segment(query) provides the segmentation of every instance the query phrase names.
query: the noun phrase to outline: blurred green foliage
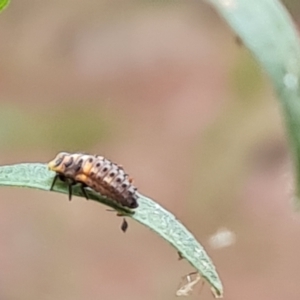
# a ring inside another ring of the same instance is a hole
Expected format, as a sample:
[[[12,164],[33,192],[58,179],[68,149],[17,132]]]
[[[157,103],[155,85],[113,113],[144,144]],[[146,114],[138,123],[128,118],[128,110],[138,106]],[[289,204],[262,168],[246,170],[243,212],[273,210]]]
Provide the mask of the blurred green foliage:
[[[0,11],[1,11],[5,8],[7,7],[10,2],[10,0],[0,0]]]

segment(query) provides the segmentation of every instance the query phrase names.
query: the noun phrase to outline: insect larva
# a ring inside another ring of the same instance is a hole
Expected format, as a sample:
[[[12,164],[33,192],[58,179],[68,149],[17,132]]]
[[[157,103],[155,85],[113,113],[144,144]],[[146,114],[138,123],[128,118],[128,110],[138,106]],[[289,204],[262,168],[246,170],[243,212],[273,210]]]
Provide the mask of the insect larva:
[[[137,200],[136,187],[133,186],[132,181],[124,171],[123,168],[103,157],[83,154],[71,154],[64,152],[58,154],[54,160],[50,161],[48,165],[49,169],[57,173],[55,180],[59,178],[66,182],[71,186],[75,184],[80,183],[93,189],[101,194],[101,195],[109,197],[118,202],[122,205],[131,208],[136,208],[138,205]],[[51,188],[52,189],[56,181],[54,181]],[[70,198],[73,194],[69,194]]]
[[[68,184],[69,190],[69,198],[71,201],[72,193],[72,186],[76,184],[80,184],[83,195],[88,199],[87,193],[84,188],[88,187],[113,200],[124,206],[132,209],[138,206],[137,188],[133,186],[132,181],[124,171],[122,167],[101,156],[97,156],[82,154],[72,154],[64,152],[61,152],[51,161],[48,164],[49,169],[57,173],[50,188],[52,190],[58,178]],[[124,232],[127,228],[127,224],[123,223],[122,228]]]

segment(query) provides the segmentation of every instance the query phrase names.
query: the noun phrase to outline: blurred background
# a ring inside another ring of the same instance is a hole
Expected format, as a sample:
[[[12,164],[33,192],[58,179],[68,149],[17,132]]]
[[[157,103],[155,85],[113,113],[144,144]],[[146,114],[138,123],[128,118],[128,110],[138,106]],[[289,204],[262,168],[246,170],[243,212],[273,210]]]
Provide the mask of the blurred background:
[[[24,162],[48,162],[60,151],[81,152],[103,155],[120,164],[133,176],[140,192],[154,199],[177,216],[197,237],[213,260],[223,281],[226,299],[278,299],[300,300],[300,269],[297,263],[300,250],[300,216],[292,207],[292,173],[282,118],[270,83],[248,51],[209,5],[201,1],[103,1],[99,0],[73,1],[14,0],[0,16],[0,165]],[[57,300],[102,299],[174,299],[182,277],[193,270],[185,260],[179,261],[176,251],[148,229],[131,220],[126,235],[120,229],[121,220],[98,203],[76,197],[70,203],[65,195],[34,190],[2,187],[0,197],[0,300],[53,299]],[[214,299],[206,283],[202,289],[196,286],[190,299]],[[297,23],[300,16],[300,2],[284,1]],[[230,238],[225,244],[215,234],[228,232]]]

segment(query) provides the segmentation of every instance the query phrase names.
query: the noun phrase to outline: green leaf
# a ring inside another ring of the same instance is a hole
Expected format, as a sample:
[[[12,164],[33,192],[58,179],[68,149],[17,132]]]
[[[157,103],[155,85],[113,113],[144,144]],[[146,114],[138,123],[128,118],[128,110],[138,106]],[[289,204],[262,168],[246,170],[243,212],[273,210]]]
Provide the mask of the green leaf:
[[[176,219],[174,215],[169,212],[152,200],[140,194],[138,199],[139,207],[132,211],[119,205],[114,201],[104,197],[90,189],[87,189],[88,196],[91,199],[112,207],[123,215],[130,217],[149,228],[158,234],[173,246],[174,246],[181,256],[187,260],[211,286],[216,297],[222,297],[223,291],[222,284],[212,262],[201,245],[197,241],[193,235]],[[45,164],[35,163],[20,164],[0,167],[0,186],[8,186],[32,188],[49,191],[55,175],[55,173],[49,170]],[[65,183],[57,181],[53,191],[68,194],[68,189]],[[79,187],[74,186],[73,194],[79,196],[84,197],[81,192]]]
[[[10,2],[10,0],[0,0],[0,12],[6,8]]]
[[[300,68],[300,47],[299,38],[291,17],[283,6],[279,1],[275,0],[208,0],[218,11],[232,28],[245,45],[250,49],[257,60],[269,76],[274,87],[281,105],[282,112],[284,116],[286,128],[289,138],[289,142],[292,152],[294,164],[296,189],[296,204],[300,207],[300,100],[299,78]]]

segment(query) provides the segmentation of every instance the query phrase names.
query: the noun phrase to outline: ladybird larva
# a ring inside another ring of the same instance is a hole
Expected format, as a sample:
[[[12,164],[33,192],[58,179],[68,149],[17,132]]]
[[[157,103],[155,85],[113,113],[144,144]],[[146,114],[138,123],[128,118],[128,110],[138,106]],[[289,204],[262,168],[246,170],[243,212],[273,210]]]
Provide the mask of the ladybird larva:
[[[53,160],[48,163],[48,168],[57,173],[53,181],[51,188],[52,189],[55,183],[58,178],[66,182],[69,187],[69,200],[72,196],[72,186],[78,183],[81,184],[82,192],[87,199],[87,196],[84,187],[88,187],[105,196],[114,200],[123,206],[130,208],[135,208],[139,205],[137,201],[138,197],[136,192],[137,188],[133,186],[132,181],[120,166],[101,156],[96,156],[78,153],[72,154],[65,152],[61,152]]]

